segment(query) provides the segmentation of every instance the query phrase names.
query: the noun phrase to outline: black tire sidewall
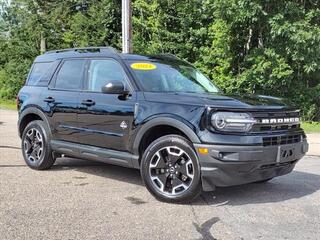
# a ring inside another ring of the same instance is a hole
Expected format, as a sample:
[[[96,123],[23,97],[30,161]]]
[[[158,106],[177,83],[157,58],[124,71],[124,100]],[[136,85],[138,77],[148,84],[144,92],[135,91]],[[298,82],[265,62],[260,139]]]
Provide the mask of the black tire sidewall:
[[[142,178],[147,188],[157,199],[168,202],[182,202],[191,201],[198,196],[201,191],[201,176],[200,167],[197,155],[194,150],[191,143],[184,138],[178,135],[168,135],[158,139],[151,143],[144,153],[141,162],[141,172]],[[180,194],[173,196],[162,192],[157,188],[153,184],[149,174],[149,165],[153,155],[159,150],[168,146],[176,146],[184,150],[188,154],[191,159],[193,163],[194,169],[194,177],[190,187],[184,192]]]
[[[23,132],[22,137],[22,141],[21,145],[22,151],[23,156],[26,163],[30,168],[40,170],[48,168],[48,165],[52,165],[51,163],[53,160],[52,151],[50,147],[49,142],[50,140],[48,135],[48,131],[46,128],[46,126],[43,121],[37,120],[33,121],[27,125]],[[38,130],[42,136],[43,140],[43,149],[44,153],[39,161],[35,162],[32,162],[28,160],[28,158],[25,153],[24,148],[24,140],[27,132],[33,128],[34,128]]]

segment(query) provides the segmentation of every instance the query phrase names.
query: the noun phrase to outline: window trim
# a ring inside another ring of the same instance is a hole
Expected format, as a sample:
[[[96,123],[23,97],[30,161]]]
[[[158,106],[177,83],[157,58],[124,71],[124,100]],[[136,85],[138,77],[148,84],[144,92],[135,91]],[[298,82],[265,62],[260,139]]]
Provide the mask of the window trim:
[[[85,74],[87,62],[88,61],[87,58],[67,58],[61,60],[56,70],[55,71],[53,76],[48,86],[49,91],[50,90],[63,91],[77,92],[81,92],[83,88],[83,79],[85,78]],[[72,89],[60,88],[56,88],[56,83],[57,77],[59,73],[65,62],[70,61],[74,61],[76,60],[80,60],[84,61],[84,66],[79,86],[81,88],[77,89]]]
[[[87,89],[89,80],[89,73],[88,75],[89,68],[91,64],[92,60],[107,60],[112,61],[118,64],[119,64],[123,71],[125,77],[124,81],[126,81],[128,89],[131,94],[134,92],[134,88],[123,65],[118,61],[115,59],[111,57],[94,57],[90,58],[87,58],[87,62],[85,66],[85,75],[83,79],[82,90],[82,92],[90,93],[94,93],[105,94],[100,91],[94,91]],[[105,95],[107,95],[106,93]]]

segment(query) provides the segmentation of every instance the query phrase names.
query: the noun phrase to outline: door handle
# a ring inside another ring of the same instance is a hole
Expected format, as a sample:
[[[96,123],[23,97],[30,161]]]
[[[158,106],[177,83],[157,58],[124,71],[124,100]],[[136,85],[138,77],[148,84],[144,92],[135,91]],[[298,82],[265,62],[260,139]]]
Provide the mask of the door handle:
[[[44,102],[51,103],[55,102],[55,99],[54,98],[49,96],[50,97],[45,98],[44,101]]]
[[[88,99],[89,100],[84,100],[82,101],[82,105],[91,106],[95,104],[96,103],[92,100]]]

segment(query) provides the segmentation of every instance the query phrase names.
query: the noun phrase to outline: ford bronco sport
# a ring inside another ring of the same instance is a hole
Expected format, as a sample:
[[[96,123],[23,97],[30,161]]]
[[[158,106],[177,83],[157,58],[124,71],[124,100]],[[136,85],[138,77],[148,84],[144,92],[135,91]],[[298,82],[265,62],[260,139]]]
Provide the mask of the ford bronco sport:
[[[308,149],[306,137],[299,124],[299,111],[278,98],[266,96],[228,96],[223,94],[212,82],[193,66],[171,55],[144,56],[131,54],[121,54],[112,48],[104,47],[92,47],[51,51],[39,56],[35,60],[25,85],[18,94],[17,103],[19,111],[18,129],[22,142],[22,151],[26,164],[33,169],[41,170],[50,168],[58,157],[64,156],[94,160],[126,167],[140,169],[142,178],[148,190],[158,199],[171,202],[191,201],[202,191],[212,191],[217,186],[228,186],[256,182],[263,182],[291,172],[298,160],[302,158]]]

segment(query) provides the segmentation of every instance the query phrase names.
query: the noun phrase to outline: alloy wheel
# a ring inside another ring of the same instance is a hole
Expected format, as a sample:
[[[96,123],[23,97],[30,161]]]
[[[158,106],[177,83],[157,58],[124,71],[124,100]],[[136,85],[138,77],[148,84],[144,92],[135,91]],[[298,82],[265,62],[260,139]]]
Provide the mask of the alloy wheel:
[[[24,151],[27,158],[29,162],[35,163],[41,160],[42,157],[44,153],[43,148],[44,144],[43,143],[43,138],[40,132],[40,131],[35,128],[30,128],[32,129],[29,129],[25,136],[24,143]]]
[[[184,192],[189,189],[192,183],[194,176],[194,168],[192,160],[186,152],[180,148],[176,146],[169,146],[159,150],[153,155],[149,165],[149,172],[152,183],[158,190],[167,195],[175,196]]]

